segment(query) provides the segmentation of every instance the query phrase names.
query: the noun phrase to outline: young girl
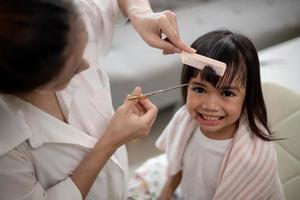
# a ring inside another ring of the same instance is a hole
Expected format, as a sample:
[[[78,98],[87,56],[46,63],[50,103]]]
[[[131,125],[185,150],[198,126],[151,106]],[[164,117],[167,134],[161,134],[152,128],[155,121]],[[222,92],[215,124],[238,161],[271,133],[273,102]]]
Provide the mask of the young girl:
[[[196,40],[191,46],[200,54],[226,63],[227,67],[224,77],[217,77],[208,67],[201,71],[190,66],[184,65],[182,73],[182,83],[189,83],[188,87],[182,90],[185,105],[178,110],[156,143],[157,147],[166,152],[168,163],[167,172],[168,176],[160,195],[159,199],[171,199],[179,183],[182,199],[215,200],[251,199],[255,200],[266,199],[285,199],[277,170],[277,162],[275,149],[272,143],[273,138],[268,127],[266,110],[261,87],[259,62],[256,49],[249,39],[242,35],[228,31],[214,31],[204,35]]]

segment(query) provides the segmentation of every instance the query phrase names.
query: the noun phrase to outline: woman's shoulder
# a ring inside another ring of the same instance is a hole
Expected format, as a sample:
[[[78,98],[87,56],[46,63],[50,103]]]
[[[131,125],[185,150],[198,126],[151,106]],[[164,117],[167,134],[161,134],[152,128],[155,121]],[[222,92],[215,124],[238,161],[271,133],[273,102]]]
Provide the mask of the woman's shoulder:
[[[28,139],[28,134],[20,134],[25,131],[23,126],[22,128],[22,124],[20,119],[22,118],[22,114],[18,108],[16,104],[17,99],[11,96],[7,95],[2,95],[1,93],[0,98],[0,142],[0,156],[5,154],[19,145]]]

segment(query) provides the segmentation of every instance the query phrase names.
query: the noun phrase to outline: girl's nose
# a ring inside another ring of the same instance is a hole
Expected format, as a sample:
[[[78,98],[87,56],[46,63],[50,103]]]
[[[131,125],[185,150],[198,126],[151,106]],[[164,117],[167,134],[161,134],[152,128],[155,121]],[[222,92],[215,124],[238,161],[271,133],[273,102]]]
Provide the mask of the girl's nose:
[[[202,108],[207,110],[210,111],[216,111],[220,110],[221,106],[219,102],[218,97],[217,97],[213,95],[209,97],[205,99],[205,100],[202,105]]]

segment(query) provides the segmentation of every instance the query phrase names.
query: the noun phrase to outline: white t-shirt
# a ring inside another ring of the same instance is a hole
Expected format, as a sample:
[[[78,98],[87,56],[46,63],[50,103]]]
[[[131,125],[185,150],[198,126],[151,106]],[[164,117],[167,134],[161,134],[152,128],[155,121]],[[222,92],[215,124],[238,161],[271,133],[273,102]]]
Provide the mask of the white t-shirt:
[[[198,126],[193,133],[186,146],[183,156],[183,164],[182,168],[183,172],[182,180],[180,186],[180,190],[182,195],[182,199],[191,200],[208,200],[212,199],[217,187],[217,182],[219,171],[222,161],[227,149],[230,145],[233,139],[221,140],[215,140],[211,139],[206,136],[201,132]]]

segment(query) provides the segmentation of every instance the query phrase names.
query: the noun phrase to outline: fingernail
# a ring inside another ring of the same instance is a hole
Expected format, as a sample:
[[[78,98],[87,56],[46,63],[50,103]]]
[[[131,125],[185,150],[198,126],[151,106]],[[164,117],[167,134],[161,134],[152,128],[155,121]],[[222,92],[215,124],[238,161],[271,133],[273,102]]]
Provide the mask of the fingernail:
[[[141,91],[141,87],[139,86],[138,85],[135,89],[138,91]]]

